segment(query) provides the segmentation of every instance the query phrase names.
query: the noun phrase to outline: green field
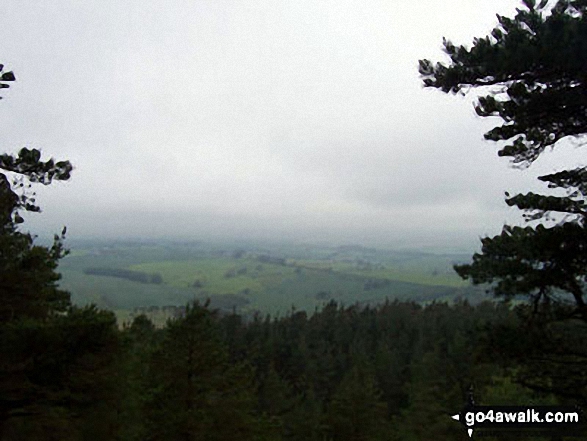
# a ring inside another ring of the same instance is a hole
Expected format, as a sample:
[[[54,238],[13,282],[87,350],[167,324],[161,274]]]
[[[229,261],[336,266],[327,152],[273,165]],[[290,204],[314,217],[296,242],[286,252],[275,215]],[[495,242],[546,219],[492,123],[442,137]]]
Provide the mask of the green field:
[[[423,266],[414,268],[415,265],[376,266],[368,263],[358,263],[343,261],[307,260],[301,261],[296,261],[296,265],[307,268],[329,269],[337,273],[352,274],[360,277],[364,277],[382,279],[412,283],[423,285],[439,286],[462,287],[467,286],[468,283],[459,278],[451,267],[450,272],[439,273],[436,269],[428,270]]]
[[[293,308],[310,312],[330,301],[346,304],[375,304],[390,299],[411,300],[422,302],[437,300],[451,300],[459,296],[467,296],[474,300],[481,296],[480,290],[470,286],[454,273],[451,265],[463,256],[377,250],[357,247],[267,246],[234,244],[122,243],[92,243],[76,246],[61,264],[62,286],[71,292],[73,301],[78,304],[93,304],[116,311],[121,321],[129,320],[138,313],[147,312],[161,321],[172,314],[175,307],[180,307],[193,300],[205,301],[209,298],[213,307],[223,310],[236,310],[241,313],[284,314]],[[143,283],[114,276],[88,274],[90,269],[116,274],[136,274],[157,275],[158,283]]]

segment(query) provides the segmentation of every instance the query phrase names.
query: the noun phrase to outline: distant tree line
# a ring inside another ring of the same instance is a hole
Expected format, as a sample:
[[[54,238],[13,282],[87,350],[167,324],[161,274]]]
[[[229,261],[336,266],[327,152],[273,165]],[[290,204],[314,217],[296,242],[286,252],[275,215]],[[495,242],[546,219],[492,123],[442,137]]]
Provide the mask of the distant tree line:
[[[152,274],[137,271],[118,268],[98,267],[84,268],[84,274],[90,275],[105,276],[121,278],[136,282],[148,284],[148,283],[155,284],[163,284],[163,279],[160,273],[150,273]]]
[[[286,259],[281,257],[274,257],[266,254],[262,254],[257,256],[257,261],[268,264],[274,264],[284,266],[286,265]]]

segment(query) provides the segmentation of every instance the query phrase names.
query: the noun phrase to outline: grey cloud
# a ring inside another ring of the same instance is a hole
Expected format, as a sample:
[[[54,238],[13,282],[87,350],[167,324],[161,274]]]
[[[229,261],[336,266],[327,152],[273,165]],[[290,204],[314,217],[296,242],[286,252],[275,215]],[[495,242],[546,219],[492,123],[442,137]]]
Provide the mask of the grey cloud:
[[[442,35],[463,43],[489,30],[495,21],[495,12],[510,13],[518,0],[464,0],[412,2],[379,0],[367,3],[356,0],[246,1],[210,0],[162,2],[154,0],[83,2],[60,0],[49,3],[10,0],[4,4],[0,32],[4,44],[2,62],[15,71],[18,79],[0,104],[0,141],[9,151],[25,144],[42,148],[47,155],[70,159],[76,167],[71,182],[38,192],[46,212],[30,218],[31,228],[55,232],[65,223],[73,235],[272,236],[311,239],[382,241],[412,240],[453,244],[456,236],[472,247],[478,235],[499,229],[511,213],[501,202],[504,189],[528,186],[532,178],[520,172],[513,172],[481,135],[491,124],[474,116],[470,98],[453,97],[422,89],[417,72],[418,58],[441,58]]]

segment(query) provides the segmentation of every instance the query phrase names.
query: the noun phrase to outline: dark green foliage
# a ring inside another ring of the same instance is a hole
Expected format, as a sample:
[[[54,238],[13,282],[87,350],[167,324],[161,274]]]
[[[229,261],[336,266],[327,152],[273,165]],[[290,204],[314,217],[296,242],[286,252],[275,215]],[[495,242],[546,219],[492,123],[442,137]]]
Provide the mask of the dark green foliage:
[[[77,309],[73,308],[65,315],[55,317],[48,321],[28,319],[13,320],[1,327],[0,368],[0,397],[0,427],[3,431],[3,439],[79,439],[72,435],[83,433],[90,422],[96,435],[84,439],[105,439],[98,434],[108,437],[112,422],[111,407],[116,397],[116,387],[114,373],[111,368],[114,357],[118,350],[118,334],[113,313],[98,311],[94,308]],[[47,431],[52,432],[55,438],[45,438]],[[100,420],[104,425],[95,425]]]
[[[19,196],[11,186],[6,175],[0,173],[0,273],[0,320],[8,321],[26,317],[30,318],[43,319],[55,313],[63,312],[69,306],[69,294],[59,289],[57,283],[60,277],[56,270],[58,262],[66,253],[63,244],[65,228],[60,236],[55,235],[53,244],[50,248],[34,244],[34,237],[29,233],[22,233],[17,226],[23,221],[18,210],[40,211],[33,198],[28,197],[24,192]],[[48,184],[54,179],[68,179],[71,166],[68,162],[54,164],[52,160],[40,162],[40,151],[23,149],[17,157],[5,154],[0,157],[0,168],[9,172],[16,173],[15,183],[21,182],[16,187],[24,187],[24,180]]]
[[[257,318],[247,325],[230,316],[221,321],[235,359],[249,361],[257,374],[259,411],[270,417],[285,439],[424,439],[437,433],[454,434],[463,429],[446,416],[451,412],[462,407],[467,389],[472,382],[482,390],[501,369],[491,359],[481,338],[485,333],[485,326],[490,327],[513,315],[506,307],[485,303],[475,308],[463,302],[451,307],[445,304],[433,304],[425,308],[413,303],[387,303],[375,308],[353,306],[344,308],[332,302],[314,315],[293,311],[282,319]]]
[[[472,265],[455,267],[462,277],[471,277],[475,283],[491,282],[495,278],[500,280],[494,287],[496,294],[510,296],[517,294],[529,294],[535,305],[555,303],[563,307],[570,303],[574,304],[574,310],[569,313],[567,317],[576,316],[587,322],[587,308],[583,299],[587,272],[587,253],[586,214],[582,208],[585,202],[584,183],[576,182],[584,176],[584,170],[578,169],[541,177],[540,179],[548,182],[551,188],[560,187],[568,189],[569,196],[565,197],[544,196],[531,193],[515,196],[507,200],[508,204],[515,205],[528,213],[527,217],[534,221],[548,216],[552,212],[565,214],[565,219],[552,226],[520,227],[504,227],[501,235],[491,239],[483,239],[482,254],[476,254]],[[561,294],[566,293],[571,295],[570,300]]]
[[[520,317],[503,305],[486,303],[474,307],[465,302],[453,305],[435,304],[424,307],[411,303],[393,302],[374,308],[353,306],[344,308],[332,302],[311,316],[295,311],[280,319],[255,317],[249,324],[235,314],[220,317],[197,305],[189,307],[185,318],[172,322],[158,332],[145,317],[138,318],[127,331],[134,348],[127,356],[135,361],[128,375],[144,387],[131,389],[140,405],[128,419],[135,421],[134,439],[232,439],[234,432],[244,439],[325,440],[396,439],[400,440],[467,437],[461,426],[449,417],[463,406],[469,386],[474,385],[478,400],[500,396],[498,384],[510,384],[513,378],[528,382],[541,380],[525,371],[524,357],[541,353],[538,345],[529,345],[545,335],[532,335],[513,338],[509,332],[521,332]],[[544,399],[521,386],[515,386],[536,404],[545,403]],[[564,383],[561,375],[559,384],[578,389],[579,383]],[[582,339],[578,333],[573,341],[578,342]]]
[[[162,336],[162,331],[156,329],[153,323],[144,315],[139,315],[133,321],[131,325],[124,328],[121,333],[121,349],[117,355],[117,361],[116,365],[117,373],[118,401],[116,405],[117,439],[131,441],[142,441],[147,439],[147,428],[145,422],[145,408],[151,397],[149,391],[149,365],[153,352],[161,340]]]
[[[474,255],[472,264],[454,267],[463,278],[471,278],[474,283],[490,283],[498,280],[493,286],[494,294],[508,298],[520,294],[528,294],[537,308],[541,304],[556,303],[567,306],[568,300],[561,293],[566,292],[571,293],[575,309],[569,312],[569,316],[578,316],[587,322],[587,310],[583,297],[587,272],[587,237],[584,226],[580,223],[568,222],[548,228],[541,225],[526,228],[505,226],[500,236],[482,239],[482,252]]]
[[[252,378],[245,364],[230,364],[227,352],[219,334],[213,313],[197,304],[187,306],[184,317],[168,323],[161,340],[151,356],[148,378],[149,398],[146,404],[147,428],[147,439],[158,440],[232,440],[243,440],[252,439],[255,433],[255,422],[252,415],[253,409]]]
[[[10,221],[9,224],[0,235],[0,321],[10,321],[22,318],[44,319],[53,314],[65,311],[69,304],[69,294],[58,287],[60,276],[56,271],[58,261],[65,253],[63,246],[63,237],[56,236],[53,245],[49,248],[34,244],[34,239],[30,234],[18,232]]]
[[[587,353],[585,349],[586,329],[582,320],[570,319],[559,307],[541,311],[541,315],[537,316],[530,308],[519,306],[516,320],[504,322],[486,332],[481,346],[491,349],[488,353],[492,360],[503,366],[510,366],[515,373],[513,377],[518,383],[538,393],[547,394],[554,394],[562,400],[570,404],[587,405],[587,372],[584,368],[587,357]]]
[[[330,438],[341,441],[345,440],[354,441],[385,440],[389,439],[390,425],[387,416],[387,405],[381,398],[381,392],[376,383],[375,377],[369,368],[354,365],[345,375],[332,396],[325,418]]]

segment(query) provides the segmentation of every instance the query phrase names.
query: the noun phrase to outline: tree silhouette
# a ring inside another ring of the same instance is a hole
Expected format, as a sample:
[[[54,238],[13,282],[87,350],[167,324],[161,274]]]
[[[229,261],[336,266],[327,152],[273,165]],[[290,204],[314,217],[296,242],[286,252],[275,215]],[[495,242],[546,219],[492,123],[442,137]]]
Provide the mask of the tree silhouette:
[[[498,16],[499,24],[488,36],[475,39],[471,49],[444,40],[444,48],[450,59],[449,65],[420,59],[420,71],[425,86],[454,93],[475,88],[486,90],[488,94],[479,98],[475,108],[480,117],[501,117],[502,123],[485,134],[485,139],[506,142],[499,149],[499,156],[510,157],[515,165],[526,167],[533,163],[547,147],[558,147],[563,139],[582,137],[587,131],[587,3],[583,0],[560,0],[550,8],[546,0],[537,3],[533,0],[525,0],[514,18]],[[493,283],[494,294],[508,298],[520,294],[529,295],[537,310],[540,305],[558,304],[568,317],[575,316],[587,322],[587,309],[583,296],[587,274],[587,246],[586,223],[587,169],[581,166],[539,177],[549,188],[558,190],[560,195],[520,194],[511,197],[506,193],[508,205],[515,206],[524,212],[525,219],[534,223],[524,227],[505,226],[499,236],[482,239],[482,251],[473,256],[472,264],[454,267],[460,275],[477,283]]]

